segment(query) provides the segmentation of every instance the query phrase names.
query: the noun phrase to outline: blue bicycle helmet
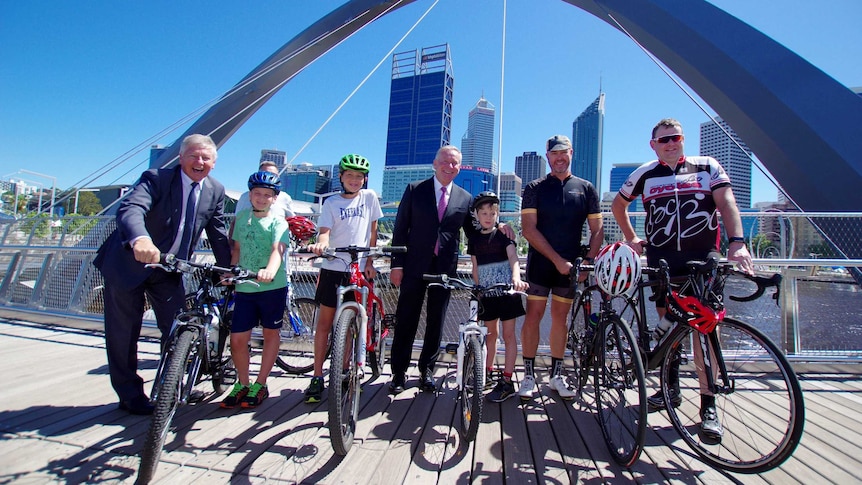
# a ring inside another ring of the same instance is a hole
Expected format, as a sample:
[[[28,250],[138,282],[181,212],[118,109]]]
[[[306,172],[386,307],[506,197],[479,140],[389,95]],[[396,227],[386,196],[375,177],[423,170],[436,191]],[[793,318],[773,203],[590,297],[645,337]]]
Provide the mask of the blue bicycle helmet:
[[[274,190],[276,197],[280,192],[281,183],[278,176],[270,172],[260,171],[251,175],[248,180],[248,189],[250,190],[256,187],[268,188]]]

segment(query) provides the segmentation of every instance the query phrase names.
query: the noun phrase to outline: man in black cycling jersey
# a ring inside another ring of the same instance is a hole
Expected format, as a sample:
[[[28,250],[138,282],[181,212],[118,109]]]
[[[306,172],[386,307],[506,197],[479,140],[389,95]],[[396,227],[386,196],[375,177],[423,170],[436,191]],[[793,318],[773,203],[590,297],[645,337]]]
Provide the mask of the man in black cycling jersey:
[[[522,400],[532,400],[536,384],[534,373],[534,363],[539,341],[539,326],[545,312],[549,295],[551,295],[551,315],[550,346],[552,361],[549,385],[562,399],[573,399],[576,395],[568,386],[562,375],[562,365],[567,338],[566,319],[574,299],[574,292],[569,275],[575,259],[581,255],[581,239],[584,223],[588,223],[590,233],[588,257],[593,257],[598,253],[604,238],[598,193],[590,182],[573,176],[571,172],[572,146],[568,136],[556,135],[547,141],[547,157],[551,172],[547,177],[530,182],[523,191],[521,219],[523,235],[530,244],[526,266],[527,280],[529,284],[526,313],[521,335],[525,375],[520,385],[519,394]]]
[[[684,136],[682,126],[676,119],[662,119],[653,129],[650,144],[658,158],[639,167],[627,179],[612,202],[612,212],[628,243],[640,254],[648,244],[647,261],[649,266],[657,268],[659,259],[665,259],[669,264],[671,276],[687,275],[686,261],[704,260],[712,255],[719,256],[719,226],[717,217],[719,213],[729,240],[728,259],[737,262],[739,270],[751,273],[753,269],[750,255],[745,245],[739,212],[732,190],[729,176],[715,159],[708,157],[687,157],[684,153]],[[701,430],[704,437],[714,442],[721,441],[723,430],[715,408],[715,400],[701,376]],[[646,241],[638,237],[628,215],[628,206],[637,196],[642,198],[646,216],[645,227]],[[651,409],[662,409],[666,405],[660,391],[647,399]],[[664,317],[666,310],[665,294],[659,294],[656,304],[659,316]],[[694,357],[702,362],[703,356],[696,347]],[[678,372],[671,372],[677,382],[671,387],[678,388]],[[671,400],[674,406],[679,406],[681,399],[677,397]]]

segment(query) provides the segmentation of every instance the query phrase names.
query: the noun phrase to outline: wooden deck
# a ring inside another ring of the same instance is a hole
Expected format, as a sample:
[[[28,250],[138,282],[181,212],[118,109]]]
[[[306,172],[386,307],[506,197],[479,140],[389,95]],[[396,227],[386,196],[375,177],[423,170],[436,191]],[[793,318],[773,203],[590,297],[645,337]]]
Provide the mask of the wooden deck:
[[[798,369],[806,393],[807,419],[803,438],[794,455],[780,468],[761,475],[733,475],[714,470],[700,462],[679,438],[662,413],[652,413],[645,451],[632,469],[622,469],[611,460],[593,414],[576,403],[562,402],[542,383],[542,397],[526,405],[513,398],[501,404],[487,404],[476,442],[464,447],[458,438],[453,369],[441,368],[436,375],[444,390],[437,396],[419,393],[414,386],[394,398],[387,394],[388,375],[365,386],[355,444],[346,458],[333,455],[327,431],[327,402],[309,406],[302,402],[302,392],[310,380],[274,371],[269,381],[271,397],[255,410],[222,410],[214,399],[179,409],[156,478],[156,483],[357,483],[361,484],[486,482],[491,483],[661,482],[692,483],[862,483],[862,387],[857,366],[824,366]],[[103,336],[93,328],[60,326],[0,310],[0,348],[2,403],[0,414],[0,483],[133,483],[137,469],[139,452],[149,420],[119,411],[107,376]],[[144,377],[152,379],[158,359],[156,340],[149,338],[139,346]]]

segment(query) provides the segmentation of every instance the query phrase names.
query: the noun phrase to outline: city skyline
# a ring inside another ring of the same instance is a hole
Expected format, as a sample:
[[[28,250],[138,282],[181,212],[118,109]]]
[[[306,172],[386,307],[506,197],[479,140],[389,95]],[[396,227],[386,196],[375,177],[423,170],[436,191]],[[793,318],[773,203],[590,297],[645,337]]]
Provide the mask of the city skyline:
[[[713,112],[703,113],[638,47],[621,33],[583,11],[559,1],[540,1],[507,3],[505,78],[501,81],[502,5],[476,1],[441,3],[398,47],[393,47],[432,3],[416,2],[378,20],[315,62],[288,84],[220,149],[219,161],[213,175],[231,189],[242,189],[262,149],[284,150],[293,164],[332,165],[345,153],[361,153],[373,162],[369,186],[380,192],[385,145],[390,53],[449,42],[459,80],[453,106],[452,131],[463,134],[468,112],[480,93],[497,107],[495,154],[503,172],[512,171],[515,157],[531,150],[544,155],[544,141],[553,133],[567,133],[576,114],[594,98],[599,85],[608,95],[605,124],[603,181],[613,163],[644,162],[655,157],[648,145],[648,132],[659,118],[676,116],[687,129],[689,154],[697,154],[696,130]],[[161,1],[119,6],[99,0],[82,5],[57,4],[47,9],[31,2],[9,3],[0,22],[0,54],[4,61],[4,76],[0,76],[0,102],[4,107],[0,122],[0,176],[31,165],[56,177],[58,188],[67,188],[115,161],[129,160],[91,185],[131,184],[146,167],[151,144],[171,144],[207,103],[218,98],[273,51],[343,2],[327,1],[259,5],[243,8],[219,0],[210,6],[211,12],[231,12],[198,16],[193,22],[183,15],[165,15],[177,10],[173,3]],[[856,24],[862,16],[862,3],[846,0],[831,0],[812,10],[800,1],[737,2],[718,0],[711,2],[774,38],[847,86],[862,86],[862,66],[847,59],[858,58],[862,37]],[[754,178],[752,201],[776,200],[775,188],[763,189],[763,178]],[[320,127],[368,74],[367,82],[324,129]],[[381,59],[383,67],[369,74]]]

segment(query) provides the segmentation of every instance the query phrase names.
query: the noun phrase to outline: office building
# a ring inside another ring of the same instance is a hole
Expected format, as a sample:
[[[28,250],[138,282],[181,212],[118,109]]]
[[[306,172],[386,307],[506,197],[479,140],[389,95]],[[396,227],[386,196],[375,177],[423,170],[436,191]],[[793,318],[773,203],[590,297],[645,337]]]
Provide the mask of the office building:
[[[454,80],[448,44],[444,44],[412,51],[397,53],[393,55],[387,142],[382,194],[383,202],[399,201],[404,189],[403,177],[408,171],[400,170],[408,166],[411,170],[422,167],[431,174],[433,160],[438,149],[451,142],[451,122]]]
[[[313,166],[309,163],[303,163],[299,165],[294,165],[286,169],[281,175],[282,189],[290,195],[293,200],[314,203],[319,202],[319,198],[310,194],[325,194],[331,190],[330,180],[332,173],[332,166]]]
[[[497,171],[493,155],[495,107],[482,96],[468,115],[468,128],[461,141],[462,163],[461,171],[454,182],[469,192],[474,196],[485,190],[497,191],[496,175]]]
[[[522,199],[522,183],[521,178],[514,173],[510,172],[500,173],[500,189],[499,193],[500,201],[500,213],[513,214],[515,219],[519,217]]]
[[[746,209],[751,207],[751,151],[741,139],[725,121],[716,117],[715,122],[711,121],[700,124],[700,155],[713,157],[721,164],[730,177],[735,198],[740,209]]]
[[[610,211],[610,204],[613,200],[620,189],[628,178],[642,163],[639,162],[635,163],[619,163],[613,164],[610,173],[610,188],[609,192],[605,193],[602,199],[608,203],[607,210]],[[643,226],[645,219],[645,215],[630,215],[630,220],[636,232],[640,235],[644,234],[644,230]],[[612,242],[623,239],[616,237],[618,232],[610,232],[616,236],[610,239],[608,238],[609,232],[607,228],[610,225],[618,231],[618,226],[612,217],[604,220],[606,241]],[[642,197],[637,197],[629,205],[628,210],[630,214],[636,213],[640,213],[644,211]]]
[[[572,142],[573,148],[572,167],[571,171],[574,175],[589,181],[594,185],[600,194],[602,189],[601,182],[602,160],[603,129],[605,94],[600,92],[599,96],[573,121]]]
[[[274,162],[276,165],[280,173],[282,173],[284,169],[287,162],[286,152],[272,149],[261,149],[260,163],[267,161]]]
[[[526,184],[534,180],[545,177],[547,168],[547,163],[543,156],[535,152],[523,152],[523,154],[515,157],[515,173],[521,180],[521,192]]]

